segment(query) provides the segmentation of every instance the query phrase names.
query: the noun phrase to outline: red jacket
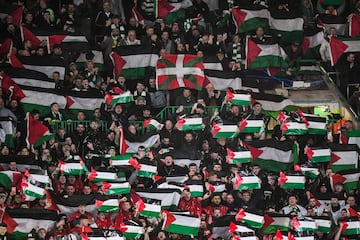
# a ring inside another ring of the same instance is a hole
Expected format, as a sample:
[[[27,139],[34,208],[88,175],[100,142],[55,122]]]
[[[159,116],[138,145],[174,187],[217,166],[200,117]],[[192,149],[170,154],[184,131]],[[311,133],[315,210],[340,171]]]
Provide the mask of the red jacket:
[[[193,215],[199,217],[201,216],[201,201],[196,198],[191,197],[189,201],[187,201],[183,198],[182,197],[179,203],[179,209],[185,211],[189,211],[190,215]]]

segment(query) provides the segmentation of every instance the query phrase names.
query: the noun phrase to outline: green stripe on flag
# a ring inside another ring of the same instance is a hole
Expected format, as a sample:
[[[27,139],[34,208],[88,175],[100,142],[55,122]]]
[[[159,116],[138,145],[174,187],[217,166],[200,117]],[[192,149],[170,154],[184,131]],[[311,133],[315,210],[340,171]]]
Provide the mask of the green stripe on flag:
[[[166,231],[169,232],[176,233],[180,234],[189,235],[197,236],[198,234],[199,228],[197,227],[188,226],[173,224],[170,225],[170,226],[166,228]]]

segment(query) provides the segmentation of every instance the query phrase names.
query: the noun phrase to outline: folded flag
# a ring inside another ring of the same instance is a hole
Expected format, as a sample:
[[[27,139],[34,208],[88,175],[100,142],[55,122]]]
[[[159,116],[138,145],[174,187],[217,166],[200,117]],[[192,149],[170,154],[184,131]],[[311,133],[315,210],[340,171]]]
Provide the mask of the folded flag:
[[[165,217],[164,218],[164,222],[162,228],[163,229],[168,232],[180,234],[185,235],[190,235],[197,236],[200,226],[200,220],[201,219],[192,217],[180,215],[173,214],[165,210],[166,211],[163,211]]]
[[[242,208],[241,207],[235,217],[236,219],[236,221],[240,221],[245,223],[247,226],[259,229],[260,228],[262,228],[264,221],[264,216],[258,214],[254,212],[250,212],[249,210],[245,210]]]
[[[253,5],[251,6],[239,8],[234,6],[231,10],[233,19],[236,27],[236,32],[241,33],[256,30],[257,26],[258,27],[268,28],[268,22],[270,15],[269,10],[264,7],[257,5]]]
[[[342,177],[344,181],[342,182],[344,186],[345,190],[351,190],[358,189],[360,174],[359,170],[357,169],[350,169],[352,170],[347,170],[341,171],[336,174],[338,174]]]
[[[328,217],[313,217],[314,220],[317,226],[317,231],[325,233],[329,233],[331,229],[331,219],[330,221]]]
[[[59,160],[59,168],[60,172],[65,173],[63,174],[74,175],[81,175],[85,173],[85,166],[83,162],[82,161],[78,162],[64,162]]]
[[[111,166],[130,166],[129,160],[130,160],[131,157],[132,159],[133,154],[126,154],[122,155],[117,155],[113,156],[110,158],[110,162]]]
[[[242,133],[259,133],[263,131],[264,131],[264,121],[262,120],[250,120],[242,119],[240,123],[239,130]]]
[[[119,210],[119,200],[117,199],[109,199],[104,201],[98,200],[96,200],[95,206],[98,211],[105,212],[118,212]]]
[[[15,99],[19,101],[23,99],[26,96],[22,90],[16,83],[12,78],[11,75],[8,75],[4,73],[0,73],[0,75],[2,91],[9,96],[9,99]]]
[[[212,127],[212,134],[214,138],[233,138],[237,137],[238,133],[239,130],[237,125],[219,125],[215,123]]]
[[[331,159],[331,153],[330,149],[326,148],[314,148],[306,147],[305,150],[305,152],[309,161],[313,163],[329,162]]]
[[[126,194],[130,193],[130,189],[131,187],[129,183],[128,182],[122,183],[113,183],[103,182],[103,192],[107,195],[111,195]]]
[[[235,184],[235,188],[239,190],[260,189],[261,187],[261,180],[256,176],[241,176],[238,174],[237,173],[234,184]]]
[[[249,142],[247,144],[249,150],[250,150],[252,157],[256,164],[258,164],[261,168],[265,170],[279,172],[277,171],[288,169],[293,163],[293,159],[296,153],[293,154],[293,149],[294,143],[291,141],[279,141],[272,139],[267,139],[265,140],[260,140]]]
[[[244,106],[250,106],[251,104],[251,95],[249,94],[238,94],[232,93],[228,88],[226,91],[226,101],[227,101],[235,105]]]
[[[19,7],[14,11],[9,15],[11,15],[13,20],[13,24],[17,27],[18,27],[22,24],[22,20],[24,8],[24,6],[21,6]]]
[[[353,52],[360,52],[360,40],[352,39],[343,39],[343,40],[336,38],[331,38],[330,41],[330,53],[331,61],[332,65],[335,65],[340,58],[344,53]]]
[[[51,139],[53,136],[47,127],[39,121],[34,119],[32,115],[28,112],[26,115],[26,140],[28,147],[33,146],[33,147],[37,147],[41,145],[43,143]]]
[[[16,185],[21,182],[22,178],[22,174],[20,172],[14,171],[0,171],[0,185],[8,189],[9,189],[14,186],[18,186]]]
[[[349,137],[348,144],[357,144],[360,149],[360,130],[352,130],[347,136]]]
[[[106,97],[106,103],[110,105],[114,105],[119,103],[123,104],[132,102],[133,101],[133,97],[130,91],[128,91],[119,95],[113,95],[107,94]]]
[[[316,179],[320,173],[320,172],[318,168],[313,168],[304,166],[294,165],[294,170],[300,172],[301,172],[305,175],[304,176],[312,179]]]
[[[93,182],[96,183],[105,181],[108,182],[116,182],[117,178],[117,177],[116,173],[109,172],[105,172],[95,171],[92,167],[90,174],[88,175],[88,179]]]
[[[266,234],[275,234],[278,229],[281,231],[288,231],[290,227],[290,219],[289,217],[274,213],[269,213],[264,215],[264,220],[263,233]]]
[[[284,120],[281,127],[283,136],[284,135],[305,135],[307,132],[307,127],[305,123],[296,122],[292,122],[285,120]]]
[[[177,129],[181,130],[179,131],[197,130],[201,130],[203,129],[203,125],[202,118],[181,118],[177,121],[176,125]]]
[[[159,123],[157,120],[153,119],[146,119],[145,121],[144,119],[143,127],[146,128],[153,130],[155,130],[159,131],[163,128],[164,124]]]
[[[227,149],[227,160],[229,164],[233,164],[246,163],[253,161],[252,160],[251,152],[250,151],[246,151],[234,152],[228,148]]]
[[[314,115],[308,114],[303,114],[308,124],[308,134],[312,134],[325,135],[327,131],[326,130],[326,118]]]
[[[160,216],[161,209],[161,205],[151,204],[147,203],[143,203],[141,200],[141,206],[139,206],[139,213],[141,216],[157,218]]]
[[[161,201],[161,205],[162,209],[168,209],[172,208],[177,207],[180,200],[180,197],[181,191],[176,189],[139,189],[135,191],[140,197],[150,199]]]
[[[195,55],[184,54],[179,54],[177,55],[163,55],[158,61],[156,65],[156,78],[157,88],[161,90],[171,90],[176,89],[180,87],[186,87],[192,89],[201,90],[204,82],[204,66],[201,58],[199,58]]]
[[[126,225],[123,223],[121,223],[119,231],[120,230],[123,234],[123,236],[127,239],[137,239],[141,237],[144,233],[144,228],[140,226],[130,225]]]
[[[306,181],[304,176],[295,176],[285,175],[281,170],[280,175],[279,185],[281,188],[288,189],[305,189],[305,181]]]
[[[348,17],[350,17],[349,22],[349,33],[350,37],[355,38],[360,35],[360,16],[355,14],[352,14]]]
[[[246,43],[246,55],[245,64],[247,69],[265,69],[269,67],[276,67],[283,68],[288,66],[287,57],[286,53],[277,43],[268,45],[264,44],[256,44],[251,38],[247,38]]]
[[[360,221],[354,221],[352,222],[342,222],[342,227],[341,232],[343,236],[356,235],[357,237],[360,233]]]
[[[152,178],[157,175],[157,167],[152,165],[140,163],[140,167],[137,173],[137,176],[142,177],[149,178],[153,179]]]
[[[359,149],[357,145],[355,144],[329,144],[329,146],[332,152],[331,153],[331,159],[329,163],[329,164],[334,172],[336,172],[344,170],[356,169],[358,166],[358,153]]]

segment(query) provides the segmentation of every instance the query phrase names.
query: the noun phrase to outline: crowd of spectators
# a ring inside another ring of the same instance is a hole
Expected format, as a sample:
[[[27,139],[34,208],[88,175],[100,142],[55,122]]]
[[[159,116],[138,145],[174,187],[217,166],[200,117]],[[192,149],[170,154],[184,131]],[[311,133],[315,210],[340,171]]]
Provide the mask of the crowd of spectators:
[[[18,125],[13,137],[14,145],[7,145],[1,140],[0,162],[2,170],[19,171],[16,161],[1,161],[12,156],[23,156],[34,160],[51,179],[49,191],[61,198],[68,198],[74,195],[104,194],[103,185],[94,183],[87,178],[92,168],[97,171],[124,172],[127,179],[133,189],[156,189],[159,184],[152,179],[136,177],[137,170],[130,166],[123,168],[112,166],[110,158],[121,154],[120,146],[122,137],[131,142],[143,142],[158,133],[159,139],[150,149],[140,145],[133,157],[140,163],[157,166],[157,174],[162,177],[185,175],[188,179],[185,185],[195,181],[201,181],[205,189],[203,196],[195,198],[184,184],[177,210],[186,211],[202,220],[198,236],[187,236],[165,232],[161,227],[163,219],[141,218],[131,195],[118,195],[119,211],[115,214],[98,211],[90,213],[85,210],[85,205],[79,203],[76,212],[67,216],[59,212],[59,219],[51,229],[34,228],[27,239],[61,239],[71,233],[91,234],[87,227],[119,230],[124,222],[133,221],[144,227],[143,239],[210,239],[215,221],[226,215],[235,216],[240,209],[269,213],[277,213],[300,219],[322,216],[332,221],[330,232],[298,232],[292,225],[291,232],[298,237],[310,236],[314,239],[344,239],[341,231],[343,222],[354,220],[349,212],[350,208],[360,213],[359,189],[346,191],[341,183],[332,186],[330,180],[334,173],[326,164],[315,164],[321,174],[315,179],[307,178],[305,189],[284,189],[279,186],[278,173],[265,170],[255,163],[228,164],[227,148],[236,151],[248,151],[247,143],[256,140],[273,139],[277,141],[291,141],[299,145],[299,164],[306,164],[305,146],[324,147],[331,143],[345,143],[342,133],[353,131],[352,120],[347,120],[339,132],[328,124],[327,135],[282,136],[278,124],[271,136],[268,129],[270,117],[263,113],[261,104],[256,102],[250,107],[234,105],[224,99],[225,93],[215,89],[210,82],[201,92],[186,88],[169,91],[157,91],[155,73],[149,73],[146,79],[130,82],[123,75],[113,76],[113,66],[109,55],[114,48],[133,45],[153,47],[160,54],[194,54],[200,57],[216,57],[226,71],[238,72],[239,76],[243,76],[245,53],[245,40],[248,35],[258,44],[277,40],[285,50],[293,65],[283,70],[290,76],[293,69],[302,57],[301,42],[281,42],[281,36],[270,36],[262,26],[244,34],[235,34],[236,28],[231,18],[225,18],[232,6],[262,5],[271,10],[293,11],[304,19],[304,28],[316,28],[318,15],[323,13],[341,16],[360,14],[360,1],[346,0],[324,6],[323,1],[271,0],[250,1],[210,0],[192,0],[192,7],[185,19],[192,19],[190,26],[188,21],[166,24],[164,19],[154,16],[153,1],[92,0],[30,1],[0,1],[0,5],[12,9],[24,5],[22,25],[32,31],[86,36],[91,48],[101,49],[104,57],[104,70],[95,66],[91,54],[87,54],[86,67],[80,67],[74,62],[79,55],[76,50],[62,49],[62,45],[55,45],[50,57],[63,59],[67,65],[65,79],[61,80],[58,72],[51,73],[57,91],[93,92],[104,97],[104,103],[90,113],[80,110],[73,119],[55,102],[49,104],[48,115],[42,115],[35,109],[30,112],[34,119],[42,121],[52,132],[54,137],[37,147],[26,145],[27,130],[24,110],[18,100],[2,92],[0,100],[0,117],[11,117]],[[339,88],[345,95],[348,83],[359,83],[357,78],[360,68],[355,54],[349,53],[335,69],[330,65],[329,38],[337,36],[335,28],[330,28],[317,54],[322,64],[327,70],[340,72]],[[10,38],[13,42],[12,53],[21,56],[48,56],[46,40],[35,50],[30,40],[22,41],[20,30],[13,22],[10,14],[2,19],[0,27],[1,41]],[[29,208],[38,209],[49,209],[48,196],[32,201],[24,201],[20,186],[8,190],[0,181],[0,223],[7,209]],[[260,133],[242,134],[235,138],[212,138],[211,129],[212,122],[239,125],[242,119],[264,121],[264,127]],[[258,176],[261,180],[261,189],[239,191],[233,187],[237,172],[244,176]],[[62,174],[59,162],[74,162],[75,156],[80,156],[89,170],[81,175]],[[176,121],[182,116],[203,119],[203,131],[180,131],[175,125]],[[106,99],[106,93],[115,95],[130,90],[135,101],[129,105],[118,104],[110,105]],[[145,129],[136,122],[156,118],[164,127],[155,130]],[[167,106],[177,106],[176,111],[163,120],[156,116]],[[176,158],[201,160],[200,165],[174,164]],[[316,193],[329,193],[329,202],[317,205]],[[4,222],[0,224],[0,239],[12,239]],[[70,132],[59,125],[65,121],[77,121],[76,128]],[[257,239],[278,239],[274,234],[264,234],[257,229],[256,234]],[[226,189],[219,194],[212,193],[210,187],[225,183]],[[359,97],[357,91],[349,102],[359,109]],[[132,14],[134,7],[146,19],[142,21]],[[2,66],[8,67],[9,59],[3,54]],[[357,235],[346,239],[358,239]],[[182,1],[168,0],[173,3]]]

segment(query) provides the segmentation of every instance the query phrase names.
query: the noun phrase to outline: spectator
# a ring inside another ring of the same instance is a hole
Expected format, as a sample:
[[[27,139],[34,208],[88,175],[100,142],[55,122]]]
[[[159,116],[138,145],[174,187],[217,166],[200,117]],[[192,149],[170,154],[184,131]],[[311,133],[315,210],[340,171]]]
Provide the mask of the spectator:
[[[95,20],[96,30],[96,34],[102,36],[106,36],[110,35],[111,18],[113,17],[113,13],[111,11],[111,5],[110,1],[104,1],[103,4],[103,9],[99,12],[98,13]]]

